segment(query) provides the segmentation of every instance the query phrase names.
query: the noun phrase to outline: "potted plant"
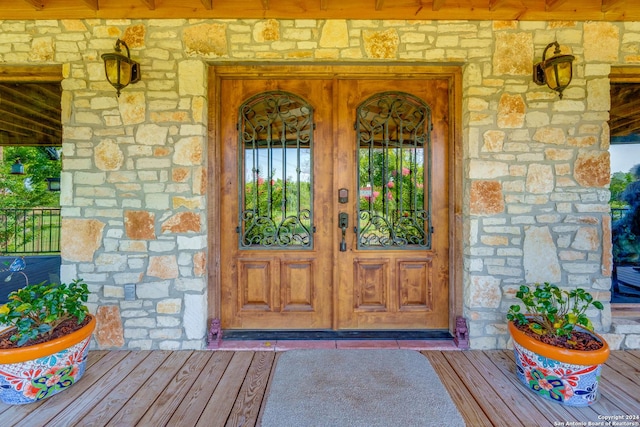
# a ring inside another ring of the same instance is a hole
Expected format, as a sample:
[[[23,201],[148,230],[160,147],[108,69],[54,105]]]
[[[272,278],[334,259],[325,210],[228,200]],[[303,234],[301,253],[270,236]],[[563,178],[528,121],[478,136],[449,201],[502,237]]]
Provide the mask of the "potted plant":
[[[85,303],[89,293],[86,283],[76,280],[69,284],[29,284],[27,279],[26,286],[10,293],[8,302],[0,308],[0,324],[9,327],[0,332],[0,400],[8,404],[23,404],[37,401],[61,392],[79,380],[84,373],[90,339],[96,324],[95,317],[89,314]]]
[[[593,331],[593,325],[587,315],[587,310],[591,307],[600,310],[604,309],[602,303],[593,299],[591,294],[582,289],[565,290],[549,283],[537,284],[532,288],[522,285],[516,295],[522,304],[511,305],[507,315],[508,325],[514,344],[514,351],[518,376],[523,384],[538,395],[550,400],[572,406],[586,406],[596,402],[598,395],[598,384],[602,365],[608,358],[610,351],[606,341]]]

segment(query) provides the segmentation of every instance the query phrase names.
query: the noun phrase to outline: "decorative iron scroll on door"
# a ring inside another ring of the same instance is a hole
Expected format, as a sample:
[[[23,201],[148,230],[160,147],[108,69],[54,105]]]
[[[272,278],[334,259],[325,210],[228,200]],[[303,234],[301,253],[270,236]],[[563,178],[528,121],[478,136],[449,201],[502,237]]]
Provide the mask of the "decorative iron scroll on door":
[[[401,92],[383,92],[370,97],[357,108],[356,126],[358,150],[358,186],[359,190],[357,237],[358,249],[411,249],[431,247],[431,181],[431,111],[428,105],[415,96]]]
[[[239,249],[313,249],[313,166],[312,162],[313,144],[313,107],[296,95],[281,91],[269,91],[254,96],[240,106],[238,119],[239,141],[239,227]]]

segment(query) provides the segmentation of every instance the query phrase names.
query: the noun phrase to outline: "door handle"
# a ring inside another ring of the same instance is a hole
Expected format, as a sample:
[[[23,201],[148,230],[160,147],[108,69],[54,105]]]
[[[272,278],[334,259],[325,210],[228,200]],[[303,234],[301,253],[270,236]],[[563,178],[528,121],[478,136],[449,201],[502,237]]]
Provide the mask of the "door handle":
[[[348,227],[348,214],[345,212],[340,212],[339,215],[338,221],[338,225],[341,230],[341,240],[340,244],[339,249],[341,252],[345,252],[347,250],[346,245],[346,231]]]

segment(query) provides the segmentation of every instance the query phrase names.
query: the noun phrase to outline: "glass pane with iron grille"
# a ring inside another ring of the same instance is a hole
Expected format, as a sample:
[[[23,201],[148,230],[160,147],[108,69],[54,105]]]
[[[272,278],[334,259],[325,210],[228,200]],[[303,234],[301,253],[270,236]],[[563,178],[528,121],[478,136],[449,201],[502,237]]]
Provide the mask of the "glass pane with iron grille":
[[[411,249],[431,247],[430,202],[430,174],[431,170],[430,149],[431,113],[429,106],[417,97],[403,92],[385,92],[374,95],[362,103],[357,110],[358,182],[359,193],[357,233],[358,249]]]
[[[313,107],[295,94],[279,91],[269,91],[250,98],[239,109],[239,172],[239,249],[313,249],[312,225],[313,221],[313,182],[312,178],[313,118]]]

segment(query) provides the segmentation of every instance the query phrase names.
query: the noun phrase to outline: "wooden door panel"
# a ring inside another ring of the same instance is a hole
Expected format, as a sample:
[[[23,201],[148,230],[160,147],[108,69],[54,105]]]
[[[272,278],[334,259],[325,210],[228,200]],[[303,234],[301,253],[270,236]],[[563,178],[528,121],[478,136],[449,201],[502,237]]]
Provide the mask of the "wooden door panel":
[[[389,270],[387,261],[354,259],[354,281],[353,285],[355,305],[355,310],[360,312],[365,311],[387,311],[389,304]]]
[[[315,301],[314,294],[317,285],[315,280],[316,274],[313,260],[303,260],[285,261],[281,263],[281,274],[282,280],[280,287],[282,290],[283,311],[306,311],[311,312],[317,308],[313,306]]]
[[[400,311],[428,311],[432,310],[431,289],[433,282],[431,278],[432,266],[431,260],[417,261],[410,261],[400,260],[397,262],[399,299],[398,306]]]
[[[274,311],[278,307],[274,302],[272,284],[273,286],[272,273],[272,260],[238,260],[239,282],[241,287],[238,293],[240,297],[240,311]]]

